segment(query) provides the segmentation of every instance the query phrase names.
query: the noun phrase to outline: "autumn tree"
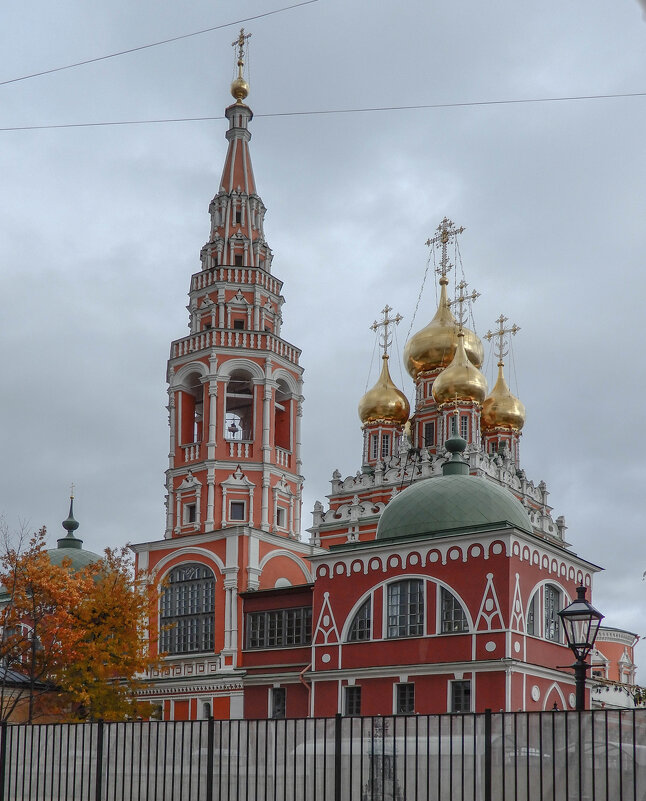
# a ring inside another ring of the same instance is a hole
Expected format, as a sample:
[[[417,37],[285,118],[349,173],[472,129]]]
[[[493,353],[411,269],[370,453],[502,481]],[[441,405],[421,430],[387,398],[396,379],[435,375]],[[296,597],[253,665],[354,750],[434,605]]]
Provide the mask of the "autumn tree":
[[[28,539],[21,535],[14,544],[6,536],[0,559],[0,666],[0,718],[9,719],[21,705],[26,708],[26,718],[31,721],[44,714],[62,718],[119,720],[148,713],[148,705],[137,702],[137,692],[141,690],[143,676],[156,660],[150,654],[146,632],[147,619],[157,611],[158,595],[155,586],[143,580],[135,581],[131,557],[125,548],[119,551],[106,550],[102,559],[80,570],[72,570],[68,559],[59,566],[51,563],[47,553],[44,528]]]

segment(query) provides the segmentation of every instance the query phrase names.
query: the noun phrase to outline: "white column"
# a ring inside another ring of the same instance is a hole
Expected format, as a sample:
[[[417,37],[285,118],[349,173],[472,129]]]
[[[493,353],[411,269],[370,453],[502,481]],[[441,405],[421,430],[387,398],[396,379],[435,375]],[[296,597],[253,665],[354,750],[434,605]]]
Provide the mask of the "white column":
[[[169,468],[173,468],[175,465],[176,432],[177,419],[176,418],[175,390],[169,389],[168,419],[170,431],[169,460]]]
[[[302,406],[303,396],[295,398],[296,406],[296,416],[294,428],[294,437],[295,441],[294,446],[294,455],[295,463],[294,472],[300,477],[302,470],[301,447],[301,430]]]
[[[263,467],[261,504],[261,519],[260,528],[264,531],[269,531],[269,493],[270,477],[267,464],[266,463]]]
[[[208,468],[207,475],[207,507],[205,525],[205,530],[210,530],[215,528],[214,519],[215,483],[215,468]]]

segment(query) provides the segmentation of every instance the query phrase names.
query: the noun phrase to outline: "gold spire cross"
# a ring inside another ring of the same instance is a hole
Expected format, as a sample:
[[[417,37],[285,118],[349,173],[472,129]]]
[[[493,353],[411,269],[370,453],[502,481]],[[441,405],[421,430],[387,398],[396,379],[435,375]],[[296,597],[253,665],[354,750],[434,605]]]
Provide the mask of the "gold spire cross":
[[[507,334],[514,336],[520,329],[515,323],[510,328],[505,328],[505,324],[509,320],[501,313],[500,317],[495,321],[498,325],[498,330],[492,332],[490,329],[483,337],[489,341],[496,337],[499,339],[494,346],[499,365],[502,365],[504,356],[509,352],[508,344],[510,339],[504,339]]]
[[[436,271],[442,278],[446,278],[447,273],[452,269],[452,265],[448,262],[448,253],[447,253],[449,241],[453,238],[454,239],[465,230],[464,227],[456,228],[453,222],[445,216],[437,228],[435,235],[427,240],[426,245],[430,247],[440,244],[442,248],[441,253],[440,264],[436,267]]]
[[[232,47],[238,47],[237,61],[237,65],[239,69],[239,76],[242,77],[242,67],[244,66],[245,46],[252,34],[245,34],[244,28],[241,28],[239,35],[232,43]]]
[[[392,336],[389,335],[389,325],[398,325],[403,318],[399,313],[394,317],[389,317],[389,313],[394,310],[387,304],[381,312],[383,316],[383,320],[379,322],[375,320],[369,329],[378,332],[379,328],[384,328],[383,332],[379,335],[383,349],[383,355],[388,357],[388,349],[392,341]]]
[[[462,329],[466,322],[466,311],[465,306],[469,303],[475,302],[480,295],[480,293],[474,290],[470,293],[466,295],[466,290],[468,286],[467,282],[463,280],[456,286],[457,294],[455,299],[448,302],[449,307],[454,306],[458,307],[456,318],[460,329]]]

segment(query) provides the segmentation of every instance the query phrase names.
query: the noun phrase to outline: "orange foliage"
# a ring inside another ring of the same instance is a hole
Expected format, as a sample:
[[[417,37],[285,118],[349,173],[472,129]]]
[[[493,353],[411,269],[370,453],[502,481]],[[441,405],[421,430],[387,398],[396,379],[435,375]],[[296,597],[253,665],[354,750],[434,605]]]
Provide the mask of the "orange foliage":
[[[127,548],[116,551],[108,549],[100,561],[79,571],[72,571],[66,560],[60,567],[50,563],[45,546],[45,529],[41,530],[30,539],[26,549],[7,547],[0,557],[0,582],[5,590],[0,602],[0,659],[6,668],[0,678],[0,709],[2,718],[7,719],[18,705],[28,705],[28,720],[44,715],[48,717],[117,720],[149,714],[149,705],[138,703],[136,695],[143,687],[142,678],[157,659],[149,653],[146,622],[149,617],[157,612],[158,590],[140,577],[135,582],[132,561]],[[21,688],[16,689],[15,673],[23,677]]]

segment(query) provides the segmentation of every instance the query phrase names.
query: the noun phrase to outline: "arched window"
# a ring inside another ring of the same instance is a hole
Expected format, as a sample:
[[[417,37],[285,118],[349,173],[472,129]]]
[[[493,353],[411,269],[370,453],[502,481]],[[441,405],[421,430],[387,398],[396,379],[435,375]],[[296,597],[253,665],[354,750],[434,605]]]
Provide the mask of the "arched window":
[[[185,445],[201,442],[203,430],[203,386],[198,373],[191,373],[186,379],[180,390],[180,444]]]
[[[441,588],[441,622],[440,629],[442,633],[447,633],[466,632],[469,628],[466,614],[460,602],[448,589]]]
[[[275,445],[286,450],[291,450],[290,433],[290,406],[291,394],[285,380],[279,379],[275,394],[275,421],[274,432]]]
[[[215,578],[213,572],[206,566],[195,563],[179,565],[171,571],[168,577],[168,583],[162,593],[160,621],[161,626],[160,641],[160,651],[170,654],[178,654],[210,651],[214,650],[214,616]]]
[[[249,441],[253,439],[253,386],[250,374],[243,370],[236,370],[231,374],[226,391],[226,408],[224,437],[228,440],[238,440]]]
[[[388,585],[388,637],[421,636],[424,632],[424,596],[422,579],[408,579]]]
[[[347,638],[349,642],[364,641],[369,640],[371,636],[371,621],[372,613],[371,600],[369,597],[359,609],[355,615],[350,626]]]
[[[556,642],[561,642],[561,637],[560,633],[561,627],[560,620],[558,616],[558,612],[562,607],[560,590],[556,587],[548,584],[544,588],[544,638]]]

